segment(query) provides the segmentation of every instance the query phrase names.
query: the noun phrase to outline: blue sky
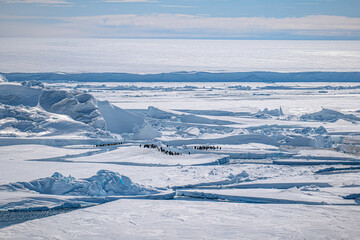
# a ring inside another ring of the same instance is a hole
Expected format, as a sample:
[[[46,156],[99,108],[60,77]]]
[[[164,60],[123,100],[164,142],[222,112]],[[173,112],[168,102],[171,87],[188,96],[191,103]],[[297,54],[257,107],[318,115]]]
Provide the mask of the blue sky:
[[[78,1],[68,0],[0,0],[0,37],[95,37],[118,38],[193,38],[238,39],[347,39],[360,40],[360,0],[177,0],[82,0]]]

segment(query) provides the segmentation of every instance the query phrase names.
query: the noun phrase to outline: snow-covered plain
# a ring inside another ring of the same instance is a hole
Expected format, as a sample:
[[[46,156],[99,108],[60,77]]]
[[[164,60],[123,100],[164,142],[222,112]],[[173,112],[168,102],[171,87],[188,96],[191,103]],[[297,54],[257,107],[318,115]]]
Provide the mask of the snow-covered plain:
[[[0,239],[7,239],[220,239],[357,239],[360,233],[358,226],[360,219],[360,183],[359,179],[360,125],[359,84],[355,83],[116,83],[44,83],[35,82],[22,84],[2,82],[0,88]]]

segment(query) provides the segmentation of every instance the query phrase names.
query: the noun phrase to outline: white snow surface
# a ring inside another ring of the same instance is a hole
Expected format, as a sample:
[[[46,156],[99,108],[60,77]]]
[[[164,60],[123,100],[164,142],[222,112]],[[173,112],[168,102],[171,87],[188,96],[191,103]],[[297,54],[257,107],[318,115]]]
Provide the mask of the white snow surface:
[[[178,83],[83,83],[47,83],[43,89],[36,84],[23,86],[11,83],[0,83],[0,239],[248,239],[357,239],[360,233],[357,224],[360,220],[360,184],[358,176],[360,171],[360,132],[358,96],[360,88],[355,83],[281,83],[248,83],[244,88],[235,83]]]

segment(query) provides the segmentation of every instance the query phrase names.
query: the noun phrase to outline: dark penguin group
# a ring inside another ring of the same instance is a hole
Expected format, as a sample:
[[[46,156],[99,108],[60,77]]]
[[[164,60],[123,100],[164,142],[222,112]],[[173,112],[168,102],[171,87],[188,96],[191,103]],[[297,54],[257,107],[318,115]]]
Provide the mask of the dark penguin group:
[[[195,146],[192,148],[199,150],[207,150],[211,149],[212,150],[216,150],[220,149],[221,151],[221,147],[217,146]]]
[[[181,155],[181,153],[175,152],[168,150],[167,150],[162,147],[160,147],[154,144],[147,144],[141,145],[142,144],[138,145],[141,147],[143,146],[145,148],[149,148],[156,149],[161,152],[167,155],[175,156],[180,155]]]
[[[167,155],[175,156],[182,155],[182,153],[176,152],[169,150],[167,150],[162,147],[160,147],[155,144],[147,144],[141,145],[141,144],[138,146],[146,148],[156,149],[161,152]],[[217,146],[193,146],[193,149],[200,150],[207,150],[211,149],[212,150],[216,150],[220,149],[221,151],[221,147]],[[101,147],[110,146],[121,145],[124,143],[122,142],[114,142],[116,143],[100,144],[95,145],[95,147]],[[190,151],[188,154],[190,155]],[[167,147],[169,147],[168,144]]]
[[[100,147],[109,146],[121,145],[124,143],[122,142],[118,142],[114,143],[102,144],[98,144],[94,146],[96,147]]]

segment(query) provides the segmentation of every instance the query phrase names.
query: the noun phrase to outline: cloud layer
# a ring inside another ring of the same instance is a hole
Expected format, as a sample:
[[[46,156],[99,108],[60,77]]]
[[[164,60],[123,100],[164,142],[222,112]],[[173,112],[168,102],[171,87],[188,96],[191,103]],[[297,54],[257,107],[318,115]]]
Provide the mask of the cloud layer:
[[[278,18],[247,17],[231,18],[212,17],[204,15],[170,14],[154,14],[146,15],[125,14],[121,15],[110,15],[75,17],[48,17],[39,19],[33,18],[34,22],[28,17],[0,17],[1,21],[0,26],[0,34],[4,36],[26,36],[33,37],[39,36],[58,37],[70,34],[75,37],[174,37],[195,38],[199,37],[210,38],[263,38],[267,36],[274,37],[279,34],[284,37],[291,38],[301,37],[306,38],[310,37],[317,38],[339,38],[360,39],[360,18],[354,18],[339,16],[315,15],[302,17]]]

